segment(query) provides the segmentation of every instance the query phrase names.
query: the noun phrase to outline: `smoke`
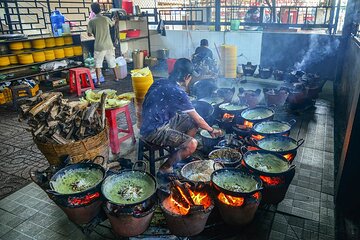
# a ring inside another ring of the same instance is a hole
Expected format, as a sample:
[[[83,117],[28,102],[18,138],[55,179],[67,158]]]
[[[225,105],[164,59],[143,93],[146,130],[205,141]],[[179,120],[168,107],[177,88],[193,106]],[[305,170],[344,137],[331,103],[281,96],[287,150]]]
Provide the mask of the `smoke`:
[[[325,58],[334,54],[339,46],[341,40],[332,38],[329,36],[324,36],[320,37],[320,35],[310,35],[310,43],[309,48],[304,54],[301,61],[300,62],[296,62],[294,66],[295,70],[305,70],[307,66],[320,62],[325,59]]]

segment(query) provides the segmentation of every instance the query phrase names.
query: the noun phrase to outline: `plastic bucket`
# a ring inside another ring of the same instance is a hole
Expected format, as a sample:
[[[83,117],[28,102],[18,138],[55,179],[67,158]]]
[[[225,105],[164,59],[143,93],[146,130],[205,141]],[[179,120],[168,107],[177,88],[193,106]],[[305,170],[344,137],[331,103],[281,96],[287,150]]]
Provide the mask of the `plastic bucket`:
[[[240,24],[240,20],[231,20],[231,25],[230,29],[234,31],[235,31],[239,30]]]
[[[153,77],[151,73],[146,76],[138,77],[132,77],[132,83],[134,91],[136,98],[138,98],[143,99],[145,96],[148,90],[152,84],[153,82]]]

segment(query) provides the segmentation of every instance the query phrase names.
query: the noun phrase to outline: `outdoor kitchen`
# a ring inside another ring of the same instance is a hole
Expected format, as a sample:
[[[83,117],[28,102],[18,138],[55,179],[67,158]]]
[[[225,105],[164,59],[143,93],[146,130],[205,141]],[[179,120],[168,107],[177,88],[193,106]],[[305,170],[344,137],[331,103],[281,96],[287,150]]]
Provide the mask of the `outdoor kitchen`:
[[[35,0],[25,3],[0,2],[0,157],[0,239],[187,239],[191,240],[220,239],[360,239],[359,197],[354,191],[357,181],[359,142],[360,53],[359,3],[353,0],[338,3],[306,1],[300,4],[284,1],[204,1],[184,3],[165,1],[147,3],[137,0],[75,1],[67,6],[52,0],[43,1]],[[23,9],[35,14],[31,4],[38,4],[44,17],[44,27],[28,26],[33,21],[22,14]],[[107,43],[99,44],[99,19],[106,19],[105,34],[111,43],[111,50],[102,49]],[[11,18],[16,15],[19,21]]]

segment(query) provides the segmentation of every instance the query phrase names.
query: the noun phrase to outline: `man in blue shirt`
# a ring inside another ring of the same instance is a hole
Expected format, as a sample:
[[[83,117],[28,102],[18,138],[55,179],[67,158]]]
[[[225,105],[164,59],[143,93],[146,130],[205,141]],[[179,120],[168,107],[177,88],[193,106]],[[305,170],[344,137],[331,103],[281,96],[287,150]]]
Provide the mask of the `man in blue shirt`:
[[[144,137],[146,141],[162,146],[170,146],[177,149],[160,168],[158,173],[159,175],[172,173],[172,166],[178,161],[189,157],[197,149],[197,142],[194,137],[199,127],[208,131],[214,137],[221,135],[221,131],[213,128],[207,124],[205,120],[198,114],[192,105],[190,100],[185,91],[181,88],[180,84],[188,85],[192,77],[193,67],[191,61],[185,58],[177,59],[173,70],[170,74],[169,78],[155,81],[149,89],[144,99],[142,113],[142,125],[139,133]]]

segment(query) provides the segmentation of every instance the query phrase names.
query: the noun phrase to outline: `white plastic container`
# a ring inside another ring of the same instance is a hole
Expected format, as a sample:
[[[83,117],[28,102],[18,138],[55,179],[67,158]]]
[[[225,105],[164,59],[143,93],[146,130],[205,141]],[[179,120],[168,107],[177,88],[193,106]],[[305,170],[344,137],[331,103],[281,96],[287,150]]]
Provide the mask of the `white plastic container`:
[[[115,59],[116,64],[119,66],[120,74],[120,79],[122,79],[126,78],[128,74],[127,69],[127,65],[126,61],[124,57],[119,57]]]

